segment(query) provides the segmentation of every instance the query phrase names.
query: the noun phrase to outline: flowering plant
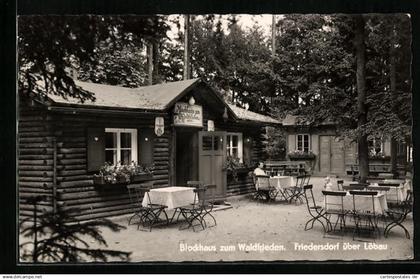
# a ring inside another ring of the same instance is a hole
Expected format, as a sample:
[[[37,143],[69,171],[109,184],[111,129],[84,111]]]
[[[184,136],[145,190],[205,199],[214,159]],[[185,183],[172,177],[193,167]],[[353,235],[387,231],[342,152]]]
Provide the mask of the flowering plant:
[[[296,158],[309,159],[313,159],[315,158],[315,154],[310,150],[306,152],[301,150],[300,150],[289,151],[288,156],[290,158]]]
[[[235,157],[229,155],[229,156],[226,157],[226,160],[223,165],[223,170],[225,170],[229,172],[234,180],[237,181],[238,177],[238,170],[244,168],[250,168],[250,166],[246,164],[242,163],[241,163],[239,158]]]
[[[116,166],[109,163],[105,163],[105,165],[100,168],[99,175],[95,175],[94,177],[102,179],[106,183],[112,183],[110,184],[130,182],[134,176],[144,174],[152,174],[153,170],[153,166],[149,167],[139,164],[133,161],[130,165],[123,165],[119,162]]]
[[[386,155],[382,152],[379,152],[375,153],[371,152],[369,155],[369,158],[372,159],[382,160],[386,160],[390,159],[390,156]]]

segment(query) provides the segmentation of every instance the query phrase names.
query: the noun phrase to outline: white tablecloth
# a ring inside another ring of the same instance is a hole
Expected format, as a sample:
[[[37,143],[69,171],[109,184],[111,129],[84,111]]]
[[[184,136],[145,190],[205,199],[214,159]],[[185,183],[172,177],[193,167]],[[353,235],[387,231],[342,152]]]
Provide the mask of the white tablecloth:
[[[152,204],[158,204],[167,206],[168,211],[169,210],[188,205],[192,204],[194,201],[194,197],[195,195],[193,187],[172,186],[172,187],[159,188],[151,189],[149,193],[150,199]],[[148,202],[147,197],[144,197],[142,203],[143,206],[147,206]]]
[[[391,185],[389,191],[385,192],[386,196],[388,202],[401,202],[405,200],[407,195],[407,190],[409,190],[409,188],[405,183],[400,180],[384,180],[383,184],[381,185],[386,186],[386,183],[400,183],[400,186],[396,187]],[[379,185],[376,183],[371,184],[375,186]]]
[[[295,186],[297,185],[293,176],[273,176],[275,177],[270,177],[269,180],[270,185],[275,187],[280,190],[281,190],[288,187]]]
[[[373,211],[372,200],[372,196],[355,196],[355,206],[356,210],[365,211]],[[379,194],[373,197],[374,202],[375,212],[377,214],[385,214],[385,211],[388,209],[386,196],[383,194]],[[333,204],[341,204],[341,198],[336,196],[324,196],[324,208],[328,210],[329,209],[341,209],[341,205],[340,206],[336,205],[330,205]],[[343,198],[343,206],[345,211],[353,210],[353,196],[348,193]]]

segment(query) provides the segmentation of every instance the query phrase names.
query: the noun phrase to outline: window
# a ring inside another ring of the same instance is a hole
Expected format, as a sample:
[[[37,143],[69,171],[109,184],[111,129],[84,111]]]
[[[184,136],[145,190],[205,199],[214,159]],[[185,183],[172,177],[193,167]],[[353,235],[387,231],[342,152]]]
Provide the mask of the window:
[[[242,164],[243,160],[243,147],[242,134],[240,133],[228,133],[226,137],[227,141],[226,142],[227,151],[227,155],[235,158],[239,158],[239,159]]]
[[[127,129],[105,128],[105,161],[114,164],[114,165],[118,163],[125,164],[129,164],[133,161],[137,161],[137,129]]]
[[[373,138],[369,138],[368,141],[369,154],[372,156],[372,155],[376,155],[383,154],[383,142],[381,138],[379,137],[371,137]]]
[[[311,150],[310,141],[310,135],[308,134],[299,134],[297,135],[296,136],[296,150],[305,152],[309,152]]]

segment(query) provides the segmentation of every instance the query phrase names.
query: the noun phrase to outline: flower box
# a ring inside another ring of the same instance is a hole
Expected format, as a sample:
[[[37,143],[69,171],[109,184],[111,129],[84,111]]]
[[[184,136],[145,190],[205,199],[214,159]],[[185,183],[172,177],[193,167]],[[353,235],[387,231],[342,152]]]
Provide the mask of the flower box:
[[[290,154],[288,155],[290,160],[295,160],[293,161],[300,160],[315,160],[315,155],[313,154],[298,155],[294,155]]]
[[[135,161],[130,165],[120,165],[122,164],[115,165],[111,165],[107,163],[103,166],[100,169],[99,175],[93,175],[93,185],[103,185],[126,184],[138,182],[149,181],[153,179],[153,166],[148,166],[138,165]]]
[[[106,185],[121,184],[125,184],[139,182],[149,181],[153,179],[153,175],[150,173],[146,173],[148,174],[139,174],[133,175],[128,178],[124,176],[118,176],[114,178],[108,178],[108,179],[103,176],[99,175],[94,175],[93,178],[93,184],[98,185]]]

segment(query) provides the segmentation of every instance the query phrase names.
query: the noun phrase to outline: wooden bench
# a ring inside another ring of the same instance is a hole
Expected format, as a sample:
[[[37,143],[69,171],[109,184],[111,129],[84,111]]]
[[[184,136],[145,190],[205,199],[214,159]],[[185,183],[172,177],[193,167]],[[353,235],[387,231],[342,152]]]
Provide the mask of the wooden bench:
[[[391,164],[379,163],[370,163],[369,166],[369,175],[376,176],[380,175],[383,177],[388,177],[392,176],[391,168]],[[359,166],[355,164],[347,164],[346,167],[346,174],[354,176],[359,174]]]
[[[266,174],[273,175],[281,174],[285,175],[290,174],[299,174],[304,173],[307,169],[307,163],[304,161],[268,161],[264,162]]]

